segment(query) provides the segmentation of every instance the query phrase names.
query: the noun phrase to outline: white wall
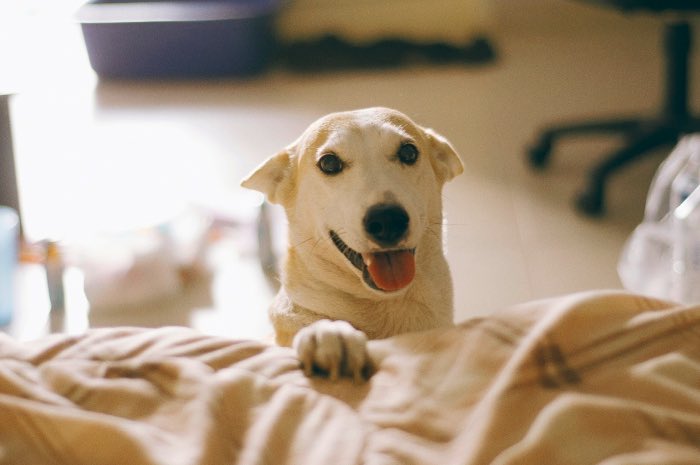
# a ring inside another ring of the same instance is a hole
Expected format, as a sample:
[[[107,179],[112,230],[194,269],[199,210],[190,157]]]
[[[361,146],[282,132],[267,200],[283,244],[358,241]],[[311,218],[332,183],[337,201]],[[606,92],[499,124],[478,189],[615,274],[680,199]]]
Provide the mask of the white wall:
[[[585,1],[575,0],[487,0],[493,21],[492,25],[502,31],[514,32],[525,32],[529,34],[568,33],[594,32],[602,30],[610,31],[622,27],[626,29],[637,28],[640,33],[645,33],[650,27],[659,26],[666,20],[677,18],[672,13],[658,14],[647,12],[625,12],[615,8],[592,4]],[[700,14],[687,15],[694,23],[700,26]]]
[[[278,31],[283,39],[300,39],[316,37],[332,33],[347,39],[359,42],[370,41],[388,37],[397,37],[423,41],[445,41],[463,44],[487,29],[490,18],[487,0],[292,0],[283,11],[278,23]]]
[[[478,35],[494,36],[502,32],[524,32],[530,34],[569,33],[593,33],[597,30],[612,30],[622,27],[626,29],[637,27],[641,34],[650,29],[652,21],[657,26],[665,20],[674,18],[671,14],[657,15],[650,13],[625,13],[612,8],[588,4],[584,1],[574,0],[290,0],[279,21],[279,29],[283,38],[292,39],[315,37],[328,33],[334,33],[355,41],[369,41],[387,37],[399,37],[426,41],[439,40],[457,43],[463,43]],[[700,14],[690,15],[695,25],[700,28]]]

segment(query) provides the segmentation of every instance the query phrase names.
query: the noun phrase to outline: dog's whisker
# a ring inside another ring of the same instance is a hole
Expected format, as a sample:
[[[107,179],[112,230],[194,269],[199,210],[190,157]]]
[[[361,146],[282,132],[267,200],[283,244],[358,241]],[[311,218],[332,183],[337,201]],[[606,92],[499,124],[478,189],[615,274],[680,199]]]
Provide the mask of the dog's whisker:
[[[318,238],[314,243],[311,249],[312,252],[315,251],[316,247],[321,243],[323,238]]]
[[[428,233],[439,239],[441,239],[441,234],[438,232],[431,229],[426,230],[426,232],[427,233]]]
[[[301,246],[308,242],[312,241],[315,238],[311,237],[309,238],[304,240],[296,244],[292,244],[291,246],[292,248],[296,248]]]

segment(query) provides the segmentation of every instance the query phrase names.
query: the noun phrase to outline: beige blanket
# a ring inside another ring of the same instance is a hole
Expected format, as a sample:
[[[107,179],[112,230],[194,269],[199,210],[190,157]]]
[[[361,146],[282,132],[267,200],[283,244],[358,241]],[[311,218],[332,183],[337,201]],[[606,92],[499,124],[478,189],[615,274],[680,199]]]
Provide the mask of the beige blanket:
[[[468,321],[453,329],[411,334],[371,343],[370,350],[378,372],[364,385],[305,378],[291,350],[249,341],[237,341],[203,335],[184,328],[143,329],[127,328],[97,329],[78,337],[59,335],[24,344],[0,335],[0,464],[119,464],[208,465],[229,464],[310,465],[383,464],[551,464],[581,465],[700,464],[700,307],[689,308],[616,292],[595,292],[530,303],[488,317]]]

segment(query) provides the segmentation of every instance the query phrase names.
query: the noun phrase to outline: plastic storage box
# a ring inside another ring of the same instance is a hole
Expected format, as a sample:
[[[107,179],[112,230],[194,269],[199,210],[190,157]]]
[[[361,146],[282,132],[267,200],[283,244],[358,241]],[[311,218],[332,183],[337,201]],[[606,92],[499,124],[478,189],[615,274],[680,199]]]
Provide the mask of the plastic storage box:
[[[199,77],[255,74],[263,70],[269,62],[274,42],[273,22],[280,5],[279,0],[174,0],[168,1],[92,0],[78,9],[77,18],[81,26],[91,66],[101,77],[132,78],[155,77]]]

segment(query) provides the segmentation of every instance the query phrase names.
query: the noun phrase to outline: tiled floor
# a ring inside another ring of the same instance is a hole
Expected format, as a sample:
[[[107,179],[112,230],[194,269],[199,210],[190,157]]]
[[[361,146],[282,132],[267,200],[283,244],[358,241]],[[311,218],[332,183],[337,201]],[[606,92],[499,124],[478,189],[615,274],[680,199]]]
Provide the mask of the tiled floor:
[[[49,86],[34,85],[13,100],[18,160],[28,231],[37,238],[142,224],[166,218],[190,202],[244,203],[243,211],[256,201],[241,195],[237,181],[266,157],[293,140],[312,120],[331,111],[378,105],[398,108],[448,137],[463,157],[467,172],[447,186],[444,196],[448,225],[448,258],[454,276],[457,320],[494,311],[518,302],[587,289],[620,287],[616,266],[622,244],[641,218],[645,193],[656,165],[663,153],[616,176],[609,194],[608,215],[598,221],[579,216],[571,207],[572,196],[582,185],[582,175],[593,160],[619,142],[613,139],[576,139],[558,146],[555,160],[547,171],[534,174],[524,163],[524,149],[544,123],[585,116],[654,112],[661,98],[660,24],[648,19],[626,19],[612,15],[606,27],[530,28],[504,21],[495,25],[492,35],[499,54],[497,62],[479,67],[446,66],[305,76],[275,70],[255,80],[164,83],[97,82],[79,54],[72,71],[59,71]],[[267,332],[264,309],[272,294],[248,249],[229,251],[202,300],[189,294],[137,309],[89,315],[92,325],[137,325],[190,324],[206,331],[241,337],[256,337]],[[71,39],[80,46],[77,33]]]

